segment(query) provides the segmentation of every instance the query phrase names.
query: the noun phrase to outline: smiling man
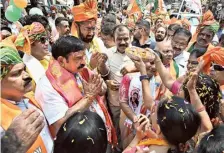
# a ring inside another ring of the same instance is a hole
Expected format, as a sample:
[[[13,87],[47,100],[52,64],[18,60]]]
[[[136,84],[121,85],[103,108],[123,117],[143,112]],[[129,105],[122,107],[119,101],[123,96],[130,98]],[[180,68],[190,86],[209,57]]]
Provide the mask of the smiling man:
[[[107,56],[111,58],[108,59],[107,66],[109,67],[110,71],[107,82],[108,88],[108,102],[110,110],[111,110],[112,116],[113,121],[116,128],[118,139],[119,145],[121,145],[120,132],[119,124],[120,118],[120,114],[119,93],[119,87],[124,74],[121,73],[122,69],[125,71],[125,67],[128,66],[133,66],[134,68],[134,64],[131,60],[125,53],[125,49],[130,46],[131,40],[131,33],[127,26],[121,25],[119,25],[115,27],[113,35],[113,40],[116,45],[116,46],[110,49],[108,49]]]
[[[73,36],[64,36],[59,38],[56,42],[52,47],[52,54],[53,58],[50,62],[49,67],[45,74],[40,80],[37,85],[35,96],[37,100],[40,104],[45,114],[49,124],[52,126],[55,133],[56,134],[63,123],[77,111],[83,111],[87,109],[98,114],[103,120],[107,128],[108,136],[108,141],[112,144],[115,140],[116,136],[111,119],[105,105],[100,96],[103,96],[105,93],[107,88],[100,75],[93,74],[89,69],[85,68],[85,44],[79,39]]]
[[[214,24],[207,26],[202,27],[197,36],[196,40],[197,41],[190,45],[190,46],[188,50],[188,52],[190,52],[195,49],[199,49],[201,53],[202,52],[204,52],[205,53],[209,47],[214,37],[216,32],[217,32],[219,27],[217,23],[214,23]]]
[[[171,42],[174,53],[174,58],[173,58],[177,65],[178,65],[179,69],[179,76],[181,76],[185,74],[187,70],[187,65],[189,57],[190,54],[184,50],[187,48],[188,44],[190,41],[192,37],[192,36],[191,32],[183,28],[180,28],[176,30],[174,34]]]
[[[50,133],[47,122],[46,122],[45,118],[33,96],[33,93],[29,93],[32,89],[32,80],[28,73],[25,70],[25,66],[16,49],[9,42],[5,42],[0,44],[1,50],[0,48],[1,73],[0,77],[1,81],[1,123],[0,128],[1,138],[4,139],[4,135],[11,131],[18,140],[16,141],[12,141],[9,143],[14,143],[13,147],[8,147],[9,150],[14,148],[15,150],[11,152],[30,153],[37,152],[48,153],[52,153],[53,144],[53,140]],[[8,146],[2,146],[2,148],[6,148]]]
[[[138,115],[142,114],[147,115],[149,114],[149,111],[146,106],[144,100],[143,94],[142,94],[144,90],[142,87],[142,80],[147,80],[149,81],[148,85],[149,85],[151,90],[149,91],[152,95],[152,99],[156,99],[157,93],[156,93],[158,85],[156,79],[156,71],[154,62],[150,62],[149,60],[144,60],[145,66],[145,67],[136,66],[136,67],[140,73],[134,74],[126,74],[123,78],[120,85],[119,92],[119,99],[121,110],[122,110],[120,120],[121,139],[123,142],[123,148],[126,148],[127,146],[131,141],[134,137],[135,131],[139,125],[138,120]],[[135,103],[132,103],[134,99]]]

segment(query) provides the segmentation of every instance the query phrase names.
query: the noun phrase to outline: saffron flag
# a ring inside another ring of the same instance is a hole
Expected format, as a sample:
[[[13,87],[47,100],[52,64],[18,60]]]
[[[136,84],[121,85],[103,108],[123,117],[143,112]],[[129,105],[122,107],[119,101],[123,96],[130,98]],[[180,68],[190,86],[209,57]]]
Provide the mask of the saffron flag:
[[[143,8],[142,9],[141,4],[139,0],[131,0],[129,5],[127,9],[128,14],[129,18],[130,16],[134,16],[134,20],[136,21],[136,17],[138,19],[142,16]]]
[[[153,8],[152,12],[155,13],[159,14],[159,12],[167,12],[166,7],[165,9],[165,4],[163,0],[155,0],[154,3],[154,10]]]

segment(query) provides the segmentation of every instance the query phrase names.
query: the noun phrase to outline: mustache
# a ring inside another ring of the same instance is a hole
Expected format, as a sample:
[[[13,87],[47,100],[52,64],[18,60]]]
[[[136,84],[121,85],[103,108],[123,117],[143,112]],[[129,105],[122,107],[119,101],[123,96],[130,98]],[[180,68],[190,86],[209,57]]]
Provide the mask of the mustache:
[[[129,47],[127,45],[121,44],[123,45],[118,45],[121,47]]]
[[[182,50],[179,48],[175,47],[172,49],[177,50]]]
[[[85,67],[85,64],[81,64],[78,68],[79,69],[81,69]]]
[[[24,80],[25,82],[24,86],[26,86],[33,80],[31,79],[33,78],[29,77]]]
[[[200,39],[200,41],[206,41],[204,42],[208,41],[205,39]]]

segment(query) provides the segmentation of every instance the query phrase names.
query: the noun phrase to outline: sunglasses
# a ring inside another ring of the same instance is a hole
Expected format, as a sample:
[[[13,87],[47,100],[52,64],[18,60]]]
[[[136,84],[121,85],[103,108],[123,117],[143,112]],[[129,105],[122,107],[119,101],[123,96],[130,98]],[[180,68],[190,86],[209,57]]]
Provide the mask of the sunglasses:
[[[223,67],[219,65],[213,65],[214,70],[217,71],[224,71],[224,67]]]
[[[37,40],[40,42],[43,44],[44,44],[48,41],[50,40],[46,37],[41,37]]]

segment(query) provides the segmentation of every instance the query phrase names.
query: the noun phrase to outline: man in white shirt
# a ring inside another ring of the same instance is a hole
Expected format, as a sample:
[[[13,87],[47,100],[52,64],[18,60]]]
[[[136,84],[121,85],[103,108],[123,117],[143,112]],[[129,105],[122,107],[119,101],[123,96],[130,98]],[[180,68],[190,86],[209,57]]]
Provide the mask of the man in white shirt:
[[[178,64],[179,70],[179,76],[181,76],[185,74],[187,70],[187,65],[190,53],[186,52],[185,50],[187,47],[192,37],[192,36],[191,32],[183,28],[180,28],[175,31],[175,32],[172,39],[172,45],[174,53],[174,61]]]
[[[106,89],[106,85],[103,81],[99,75],[92,73],[89,69],[85,68],[85,46],[83,42],[79,39],[73,36],[65,36],[58,39],[52,47],[52,54],[53,58],[47,70],[45,75],[41,78],[36,87],[35,97],[41,106],[46,117],[49,123],[53,128],[54,132],[57,133],[57,132],[64,122],[76,112],[79,111],[83,111],[87,109],[97,113],[104,121],[108,131],[108,141],[112,142],[113,127],[112,122],[108,113],[105,105],[102,100],[101,96],[105,95]],[[106,61],[99,61],[99,65]]]
[[[109,73],[107,82],[108,88],[108,98],[109,106],[112,114],[112,118],[117,132],[118,141],[120,145],[121,144],[120,135],[119,120],[120,122],[120,114],[119,93],[119,87],[123,77],[123,75],[121,72],[122,69],[127,66],[134,66],[134,64],[130,58],[125,54],[125,49],[130,46],[131,40],[131,35],[130,31],[126,26],[122,25],[115,26],[114,39],[116,46],[108,50],[106,53],[109,58],[108,57],[107,66],[109,67],[110,73]]]

